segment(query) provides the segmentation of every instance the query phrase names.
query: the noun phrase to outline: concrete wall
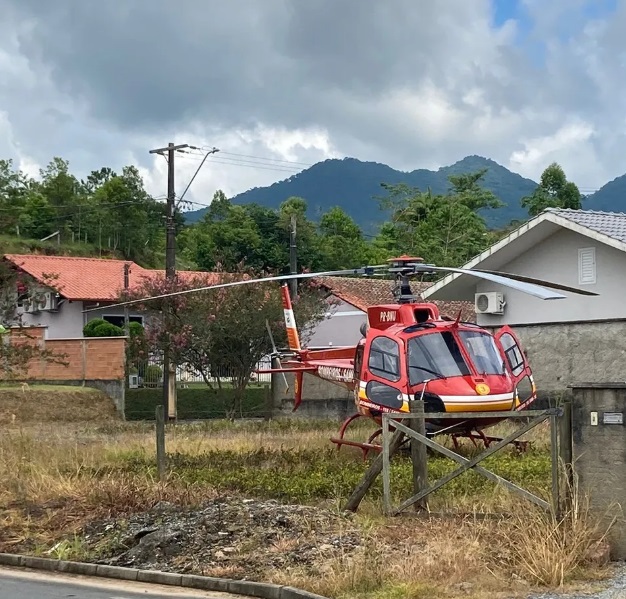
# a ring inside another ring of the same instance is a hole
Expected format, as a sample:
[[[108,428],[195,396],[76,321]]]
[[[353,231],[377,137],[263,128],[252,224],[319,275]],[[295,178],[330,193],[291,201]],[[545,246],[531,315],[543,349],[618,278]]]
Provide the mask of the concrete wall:
[[[562,229],[497,270],[525,275],[548,281],[552,281],[598,293],[597,298],[565,293],[567,299],[543,300],[488,282],[481,282],[476,285],[476,292],[499,291],[504,294],[506,303],[504,315],[477,315],[477,323],[481,325],[526,324],[605,319],[626,318],[626,308],[623,299],[626,295],[626,277],[618,275],[625,269],[626,257],[623,252],[571,231]],[[578,249],[595,247],[596,267],[596,284],[584,285],[579,284],[579,260]]]
[[[595,515],[607,519],[617,516],[618,520],[613,527],[610,536],[611,558],[615,560],[626,560],[626,521],[623,510],[618,505],[626,503],[626,430],[623,424],[603,424],[603,417],[606,412],[620,414],[626,419],[626,385],[622,383],[618,384],[603,384],[575,386],[572,390],[573,400],[573,450],[574,468],[582,491],[589,494]],[[592,413],[597,413],[597,425],[592,425]]]
[[[272,375],[272,382],[274,405],[274,417],[292,417],[322,419],[331,419],[342,420],[356,412],[352,393],[344,388],[304,373],[303,378],[303,401],[297,410],[293,413],[295,383],[293,374],[286,373],[289,390],[286,394],[283,375]]]
[[[512,327],[518,337],[529,360],[539,392],[567,392],[568,385],[584,382],[599,382],[608,380],[626,381],[626,321],[615,321],[611,322],[549,324]]]

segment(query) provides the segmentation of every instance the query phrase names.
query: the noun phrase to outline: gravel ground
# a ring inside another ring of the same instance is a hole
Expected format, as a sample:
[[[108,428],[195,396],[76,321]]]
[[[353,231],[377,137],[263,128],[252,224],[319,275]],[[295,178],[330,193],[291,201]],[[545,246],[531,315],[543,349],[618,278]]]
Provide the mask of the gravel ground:
[[[528,596],[528,599],[626,599],[626,565],[620,565],[615,575],[611,580],[608,587],[604,590],[596,593],[579,594],[557,593],[545,593]]]
[[[113,519],[91,523],[83,532],[83,537],[89,546],[102,548],[108,555],[98,559],[99,563],[145,569],[257,579],[273,569],[283,569],[296,566],[310,566],[351,553],[362,543],[360,530],[351,523],[351,519],[319,508],[297,505],[283,505],[276,501],[260,501],[225,497],[207,502],[199,509],[182,510],[175,506],[163,503],[143,514],[137,514],[127,519]]]

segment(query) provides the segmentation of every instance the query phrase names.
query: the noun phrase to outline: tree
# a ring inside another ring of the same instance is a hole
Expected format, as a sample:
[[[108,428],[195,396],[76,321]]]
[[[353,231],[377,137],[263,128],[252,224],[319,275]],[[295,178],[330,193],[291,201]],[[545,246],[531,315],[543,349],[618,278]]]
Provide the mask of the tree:
[[[220,386],[220,373],[227,370],[233,375],[234,397],[228,416],[233,416],[241,402],[252,372],[260,360],[271,353],[272,348],[266,325],[269,324],[277,344],[286,343],[286,336],[279,286],[274,283],[257,283],[228,288],[200,291],[169,298],[167,311],[162,299],[138,305],[146,314],[145,332],[148,345],[154,351],[168,351],[176,364],[190,366],[202,376],[208,386],[212,387],[210,379],[216,375]],[[215,283],[216,273],[186,277],[179,273],[173,283],[164,276],[150,277],[125,297],[139,298],[204,287]],[[308,325],[301,328],[304,343],[308,329],[322,319],[327,307],[322,300],[322,292],[307,286],[294,301],[294,311],[299,322]],[[259,275],[253,271],[240,268],[238,272],[229,274],[219,273],[220,282],[229,282]]]
[[[336,270],[357,267],[368,263],[371,253],[361,230],[354,220],[339,207],[333,207],[321,217],[319,228],[321,233],[320,242],[324,270]]]
[[[449,176],[451,187],[448,193],[436,195],[430,189],[424,192],[404,185],[382,185],[388,192],[387,197],[379,198],[381,206],[392,209],[391,222],[383,227],[374,243],[376,247],[387,252],[412,254],[441,266],[459,266],[484,249],[487,243],[487,227],[484,219],[477,211],[487,208],[496,208],[503,205],[493,193],[480,187],[480,183],[486,172],[482,170],[474,173]]]
[[[0,380],[10,380],[18,379],[26,373],[30,362],[36,360],[64,364],[65,355],[42,348],[24,325],[21,316],[16,309],[18,295],[26,289],[25,283],[21,279],[16,271],[5,262],[0,259]]]
[[[530,196],[525,196],[521,201],[521,205],[528,210],[530,216],[532,217],[537,215],[546,209],[551,207],[556,208],[580,210],[582,207],[582,196],[578,188],[574,183],[567,180],[565,173],[561,166],[554,161],[542,173],[539,185]]]
[[[55,210],[45,196],[38,192],[32,192],[27,198],[22,211],[19,217],[19,223],[20,231],[23,235],[39,239],[45,237],[54,232],[55,220]]]

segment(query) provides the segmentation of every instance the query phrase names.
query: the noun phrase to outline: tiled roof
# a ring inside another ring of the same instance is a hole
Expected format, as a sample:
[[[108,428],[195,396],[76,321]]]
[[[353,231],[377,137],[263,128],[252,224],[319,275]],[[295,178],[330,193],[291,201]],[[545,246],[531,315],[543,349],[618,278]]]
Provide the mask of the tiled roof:
[[[586,210],[555,209],[546,210],[556,215],[567,219],[577,224],[599,233],[620,241],[626,244],[626,214],[617,212],[609,212]]]
[[[371,306],[379,304],[396,303],[392,292],[393,286],[393,281],[365,278],[335,277],[321,277],[314,280],[338,298],[354,306],[360,310],[365,311]],[[473,303],[461,301],[434,301],[442,315],[456,318],[460,310],[462,320],[468,322],[476,322],[476,316]],[[434,284],[428,282],[410,282],[414,293],[420,292]]]
[[[137,287],[147,278],[165,274],[164,271],[145,269],[133,262],[93,258],[56,256],[5,254],[5,258],[42,284],[54,289],[67,299],[74,301],[84,300],[93,301],[116,301],[124,286],[124,264],[130,264],[129,279],[130,290]],[[205,277],[218,277],[205,272],[177,271],[181,278],[191,278],[199,275]]]

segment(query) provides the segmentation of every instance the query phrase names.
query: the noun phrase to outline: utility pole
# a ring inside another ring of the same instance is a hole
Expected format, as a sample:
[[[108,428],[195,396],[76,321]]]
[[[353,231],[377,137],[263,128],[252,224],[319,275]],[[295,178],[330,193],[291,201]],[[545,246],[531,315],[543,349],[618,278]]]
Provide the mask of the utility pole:
[[[182,144],[176,145],[170,141],[167,147],[150,150],[151,154],[167,155],[168,169],[168,182],[166,226],[166,277],[169,282],[174,283],[176,272],[175,254],[176,250],[175,241],[175,163],[175,152],[188,148],[189,144]],[[176,419],[176,374],[175,365],[171,363],[169,348],[166,347],[164,353],[163,376],[163,407],[166,420]],[[166,298],[164,309],[166,316],[169,310],[169,302]]]
[[[297,274],[297,264],[296,241],[296,215],[291,215],[290,240],[290,270],[293,275]],[[290,291],[292,299],[295,299],[297,295],[297,279],[290,279]]]

